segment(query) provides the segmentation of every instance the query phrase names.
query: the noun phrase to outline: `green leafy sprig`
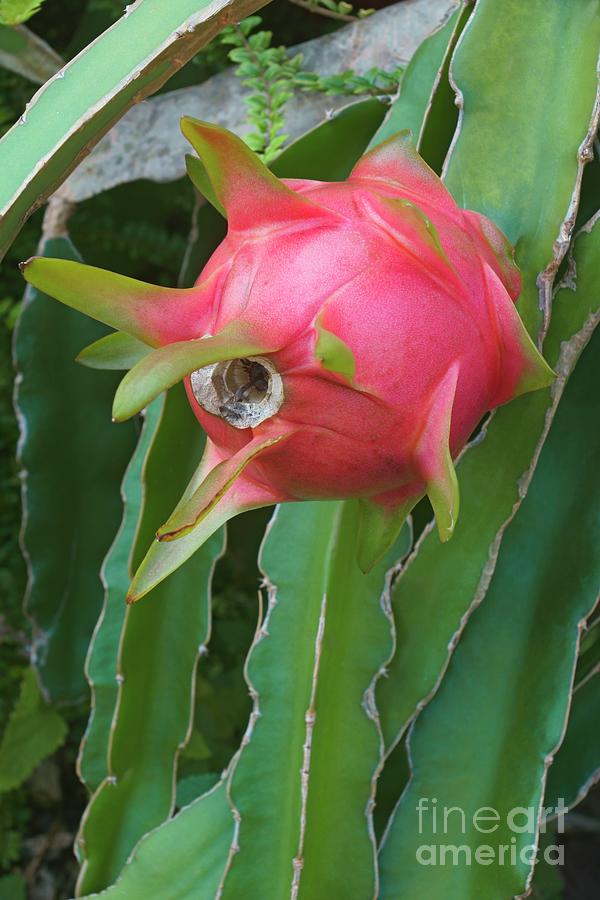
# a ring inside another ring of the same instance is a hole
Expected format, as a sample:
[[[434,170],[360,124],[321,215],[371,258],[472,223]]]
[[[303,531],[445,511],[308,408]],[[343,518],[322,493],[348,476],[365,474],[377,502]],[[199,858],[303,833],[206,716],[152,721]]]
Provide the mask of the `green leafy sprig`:
[[[293,82],[294,87],[305,91],[320,92],[330,95],[365,95],[387,99],[396,93],[404,70],[399,67],[387,72],[373,66],[361,76],[352,70],[348,70],[331,76],[321,76],[316,73],[308,72],[299,72]]]
[[[222,44],[233,46],[228,55],[230,60],[237,64],[236,73],[244,85],[253,91],[246,99],[248,120],[255,130],[245,136],[246,143],[268,163],[275,158],[289,137],[285,132],[285,106],[296,90],[348,96],[364,95],[389,99],[396,93],[403,71],[400,67],[388,72],[375,67],[360,75],[350,69],[328,77],[302,69],[302,53],[289,56],[286,46],[272,46],[272,31],[255,31],[262,23],[261,16],[250,16],[238,24],[225,28],[220,37]]]
[[[272,161],[287,139],[287,135],[282,132],[285,124],[283,112],[286,103],[293,95],[292,86],[301,66],[302,56],[298,54],[290,58],[285,47],[271,47],[272,31],[251,32],[263,22],[259,16],[251,16],[236,25],[226,28],[221,35],[222,43],[234,46],[229,53],[230,60],[238,65],[236,72],[241,79],[243,85],[252,89],[253,93],[246,98],[249,122],[253,125],[255,130],[244,138],[249,146],[261,155],[266,162]]]

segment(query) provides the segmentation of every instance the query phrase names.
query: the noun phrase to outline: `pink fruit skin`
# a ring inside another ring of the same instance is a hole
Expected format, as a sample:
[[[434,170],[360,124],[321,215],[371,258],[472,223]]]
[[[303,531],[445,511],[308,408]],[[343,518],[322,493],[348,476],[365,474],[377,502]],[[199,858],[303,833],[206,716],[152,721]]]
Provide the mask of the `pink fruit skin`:
[[[269,356],[283,378],[285,399],[280,412],[254,429],[239,430],[199,406],[186,378],[186,387],[193,410],[212,441],[219,458],[226,459],[258,434],[297,428],[287,441],[266,450],[244,470],[243,476],[273,491],[279,499],[370,498],[388,507],[425,493],[428,482],[437,477],[444,448],[444,412],[451,416],[449,443],[454,458],[486,412],[515,396],[528,373],[537,365],[514,306],[521,281],[507,242],[491,222],[459,208],[442,183],[406,143],[392,141],[363,158],[345,183],[286,180],[287,187],[307,200],[305,217],[261,222],[254,228],[245,211],[261,206],[261,186],[241,181],[228,234],[197,280],[205,316],[205,333],[216,334],[231,322],[241,321],[258,343],[280,348]],[[343,376],[325,369],[315,354],[317,316],[321,325],[348,345],[356,361],[353,385]],[[236,209],[247,217],[236,228]],[[442,410],[435,424],[436,403]]]
[[[339,183],[277,179],[238,137],[213,125],[183,118],[182,129],[201,159],[191,158],[189,173],[199,188],[227,215],[228,232],[192,289],[171,289],[141,283],[71,261],[37,258],[22,265],[25,278],[37,288],[125,333],[108,337],[142,354],[121,384],[115,400],[116,419],[132,415],[183,377],[192,408],[209,437],[204,457],[180,503],[163,526],[134,579],[128,599],[137,600],[179,566],[226,520],[245,510],[289,500],[359,498],[357,562],[366,573],[390,548],[409,510],[425,494],[429,495],[442,541],[451,537],[460,505],[453,461],[486,412],[520,394],[549,385],[554,377],[525,330],[514,306],[522,285],[510,245],[498,228],[481,214],[460,209],[443,184],[414,150],[406,133],[397,134],[362,157],[346,181]],[[253,428],[239,428],[239,409],[249,413],[247,383],[237,383],[250,365],[238,363],[249,355],[268,358],[275,393],[260,408],[269,415]],[[233,362],[234,391],[220,382]]]

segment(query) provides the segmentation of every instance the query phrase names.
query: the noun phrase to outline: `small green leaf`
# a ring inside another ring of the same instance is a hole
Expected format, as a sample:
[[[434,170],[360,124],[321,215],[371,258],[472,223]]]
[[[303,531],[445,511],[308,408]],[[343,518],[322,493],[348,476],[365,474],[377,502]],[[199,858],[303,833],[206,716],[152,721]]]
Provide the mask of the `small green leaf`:
[[[248,36],[253,29],[260,26],[262,23],[262,17],[258,15],[253,15],[245,18],[239,23],[239,27],[244,36]],[[231,28],[232,35],[237,38],[235,31]]]
[[[356,366],[352,351],[344,341],[321,324],[323,315],[321,312],[315,324],[317,339],[315,347],[315,355],[321,362],[325,369],[343,376],[351,385],[355,376]]]
[[[114,332],[89,345],[78,354],[76,361],[89,368],[108,370],[123,370],[130,369],[149,354],[153,350],[150,346],[123,332]]]
[[[0,0],[0,23],[7,26],[15,26],[24,23],[39,11],[42,5],[45,0]]]
[[[56,750],[64,742],[67,731],[66,723],[60,714],[50,705],[45,702],[40,692],[34,668],[26,668],[24,673],[19,697],[11,713],[0,744],[0,792],[12,790],[22,784],[40,762]]]

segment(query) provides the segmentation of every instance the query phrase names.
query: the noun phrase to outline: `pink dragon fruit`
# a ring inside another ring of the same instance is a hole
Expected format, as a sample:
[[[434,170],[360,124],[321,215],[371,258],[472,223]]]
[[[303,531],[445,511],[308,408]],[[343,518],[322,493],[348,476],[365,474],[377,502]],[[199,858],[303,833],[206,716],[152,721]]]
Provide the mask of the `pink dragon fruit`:
[[[23,265],[25,278],[40,289],[124,332],[109,336],[81,355],[92,366],[124,357],[136,363],[119,386],[113,414],[118,421],[136,413],[163,390],[184,378],[190,403],[208,438],[203,461],[178,507],[162,528],[133,584],[130,599],[137,599],[183,562],[221,524],[239,511],[291,500],[358,498],[362,511],[358,561],[365,571],[389,548],[411,508],[427,493],[433,506],[441,540],[450,538],[458,515],[458,490],[453,460],[486,412],[524,392],[548,385],[554,377],[520,322],[514,303],[520,291],[520,278],[507,240],[491,222],[477,213],[460,209],[402,132],[363,156],[345,183],[277,179],[238,137],[217,127],[186,118],[181,127],[200,157],[188,160],[191,178],[228,217],[228,233],[191,290],[173,290],[147,285],[76,263],[38,258]]]

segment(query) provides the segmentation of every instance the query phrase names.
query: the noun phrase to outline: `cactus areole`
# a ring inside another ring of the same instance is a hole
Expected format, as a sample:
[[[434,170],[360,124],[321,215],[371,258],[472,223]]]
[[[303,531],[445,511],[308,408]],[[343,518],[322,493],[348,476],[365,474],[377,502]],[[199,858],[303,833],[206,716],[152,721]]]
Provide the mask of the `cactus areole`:
[[[427,493],[433,506],[441,540],[450,538],[458,515],[458,487],[453,461],[486,411],[550,382],[553,376],[524,329],[515,307],[521,283],[509,243],[493,223],[479,214],[460,209],[443,184],[418,155],[403,132],[364,155],[344,183],[277,179],[238,137],[215,126],[186,118],[181,128],[199,156],[188,159],[191,178],[228,217],[228,232],[191,290],[158,288],[76,263],[36,258],[23,266],[26,279],[40,289],[122,331],[83,353],[83,361],[99,366],[112,341],[135,344],[137,362],[123,380],[115,398],[114,416],[118,421],[136,413],[163,390],[183,379],[191,406],[208,437],[203,462],[179,505],[163,527],[134,581],[130,600],[143,595],[191,554],[221,523],[239,511],[285,501],[358,498],[362,511],[358,561],[365,571],[390,547],[410,509]]]

